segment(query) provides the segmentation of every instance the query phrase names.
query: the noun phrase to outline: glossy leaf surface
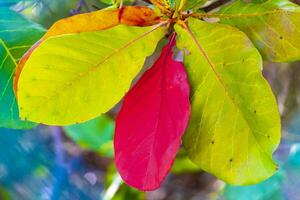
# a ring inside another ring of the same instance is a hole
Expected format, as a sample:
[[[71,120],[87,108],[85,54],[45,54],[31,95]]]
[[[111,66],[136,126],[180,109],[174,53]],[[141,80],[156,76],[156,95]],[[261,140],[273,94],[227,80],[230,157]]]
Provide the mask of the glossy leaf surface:
[[[42,39],[33,46],[30,49],[22,58],[16,70],[16,74],[14,80],[14,89],[16,94],[17,92],[18,80],[24,66],[30,56],[35,49],[45,40],[50,37],[62,35],[67,34],[78,34],[84,32],[92,32],[106,29],[122,24],[130,25],[135,26],[147,26],[156,24],[160,21],[160,17],[156,15],[154,11],[147,7],[141,6],[127,6],[120,9],[109,9],[101,10],[94,12],[76,15],[71,17],[65,18],[56,22],[47,32]]]
[[[141,190],[149,191],[158,188],[170,169],[177,152],[181,143],[181,138],[187,125],[190,113],[189,92],[189,87],[187,77],[182,63],[172,59],[172,49],[175,42],[173,37],[168,45],[164,47],[160,56],[152,68],[149,69],[125,97],[121,110],[116,121],[116,130],[114,139],[115,157],[115,162],[118,170],[121,176],[126,183]]]
[[[184,56],[184,64],[186,68],[191,86],[191,99],[192,109],[190,122],[184,138],[184,144],[191,159],[204,170],[231,184],[243,185],[256,183],[271,176],[277,169],[271,155],[278,145],[280,140],[280,119],[275,98],[267,82],[261,74],[262,62],[260,55],[249,39],[241,32],[235,28],[225,25],[208,23],[195,19],[190,19],[186,24],[176,25],[175,29],[178,34],[178,47],[186,52]]]
[[[19,119],[19,113],[17,103],[13,91],[13,77],[14,73],[17,63],[20,58],[30,46],[40,38],[44,32],[44,29],[40,26],[28,21],[20,15],[12,11],[7,8],[0,8],[0,126],[2,127],[18,129],[25,129],[34,127],[34,123],[24,122]]]
[[[147,56],[152,54],[159,40],[163,37],[165,28],[160,25],[148,27],[137,27],[121,25],[108,29],[102,31],[77,33],[51,37],[47,39],[36,49],[32,53],[25,65],[18,82],[18,100],[21,118],[50,125],[69,125],[78,122],[83,122],[94,118],[101,114],[106,112],[118,102],[129,88],[133,79],[141,69]]]
[[[250,38],[263,55],[265,59],[280,62],[294,61],[300,59],[300,33],[299,29],[300,25],[300,7],[292,2],[285,0],[269,0],[262,3],[248,3],[242,0],[238,0],[224,7],[215,15],[220,18],[222,23],[224,23],[235,26],[245,32]]]
[[[45,29],[39,25],[29,21],[23,17],[19,14],[7,8],[0,8],[0,38],[5,42],[11,53],[14,58],[19,61],[23,54],[45,33]]]
[[[89,32],[101,30],[105,29],[121,24],[131,25],[138,26],[147,26],[154,25],[160,21],[159,15],[158,17],[153,10],[147,7],[141,6],[127,6],[120,9],[106,9],[93,12],[76,15],[71,17],[60,20],[53,25],[49,30],[45,36],[46,38],[57,35],[74,33],[83,32]]]

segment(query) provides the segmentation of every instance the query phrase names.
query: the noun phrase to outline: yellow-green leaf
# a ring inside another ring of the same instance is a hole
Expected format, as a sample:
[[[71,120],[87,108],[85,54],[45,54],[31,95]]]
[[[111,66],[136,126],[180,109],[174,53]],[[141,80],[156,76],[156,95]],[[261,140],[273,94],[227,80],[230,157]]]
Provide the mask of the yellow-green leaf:
[[[184,51],[184,64],[188,74],[191,87],[191,97],[192,111],[189,125],[184,138],[184,145],[191,159],[204,170],[210,172],[226,182],[233,184],[243,185],[256,183],[271,176],[276,170],[276,165],[272,159],[272,155],[280,140],[280,119],[275,99],[267,82],[263,77],[261,72],[262,66],[261,56],[246,35],[235,28],[225,25],[208,23],[195,19],[190,19],[186,24],[176,25],[175,29],[178,34],[178,47]]]
[[[186,6],[186,10],[187,9],[197,10],[198,9],[208,1],[206,0],[187,0],[186,4],[185,8]]]
[[[297,5],[286,0],[271,0],[261,3],[247,3],[242,0],[238,0],[230,4],[225,6],[215,15],[221,19],[221,22],[238,27],[247,34],[264,57],[265,59],[278,62],[294,61],[300,59],[300,7]]]
[[[152,54],[159,40],[164,36],[165,28],[161,23],[157,25],[148,27],[137,27],[121,25],[101,31],[76,33],[50,37],[41,43],[39,47],[35,49],[25,64],[19,79],[18,86],[18,100],[21,118],[50,125],[68,125],[89,120],[101,114],[106,112],[119,102],[130,87],[131,83],[142,67],[146,57]]]
[[[156,24],[160,22],[161,20],[152,9],[144,6],[126,6],[119,9],[104,9],[97,11],[88,13],[80,14],[70,17],[62,19],[53,24],[41,40],[40,40],[27,51],[20,61],[15,73],[14,84],[14,89],[16,94],[17,91],[18,80],[24,66],[33,51],[45,40],[50,37],[58,36],[66,34],[71,34],[87,32],[93,32],[111,28],[120,24],[124,24],[132,26],[148,26]],[[30,34],[30,30],[26,32]]]

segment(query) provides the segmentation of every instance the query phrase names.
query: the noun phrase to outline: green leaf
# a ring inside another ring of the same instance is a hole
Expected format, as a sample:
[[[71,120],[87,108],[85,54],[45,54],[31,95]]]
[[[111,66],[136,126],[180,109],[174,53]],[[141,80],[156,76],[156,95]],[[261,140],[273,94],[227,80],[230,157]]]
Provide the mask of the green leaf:
[[[300,145],[297,141],[296,143],[290,142],[292,143],[285,143],[281,145],[276,153],[278,161],[281,167],[274,175],[265,181],[255,185],[247,186],[239,186],[225,185],[221,199],[232,200],[258,200],[286,200],[287,198],[287,194],[290,193],[292,195],[288,195],[289,199],[297,199],[299,196],[299,189],[300,165]],[[296,120],[299,120],[299,111],[296,111],[292,116],[293,120],[296,116]],[[287,125],[286,131],[289,131],[290,125]],[[299,122],[298,121],[297,126],[298,127]],[[291,193],[291,191],[296,191]],[[296,129],[299,130],[299,128]]]
[[[187,155],[186,151],[182,148],[182,150],[181,148],[177,154],[176,158],[173,165],[171,169],[171,172],[177,175],[185,173],[190,173],[197,172],[201,171],[198,166],[193,163],[187,156]]]
[[[186,4],[185,8],[186,6],[186,10],[187,9],[197,10],[198,9],[208,1],[206,0],[187,0]]]
[[[176,0],[169,0],[169,3],[170,7],[174,7],[175,5]]]
[[[17,62],[27,49],[35,42],[40,38],[45,31],[42,27],[33,23],[28,21],[18,14],[12,11],[7,8],[0,8],[0,127],[12,128],[17,129],[27,129],[31,128],[36,125],[33,123],[22,121],[19,118],[19,113],[16,100],[14,95],[13,88],[13,77]]]
[[[114,129],[114,121],[110,118],[104,115],[102,115],[98,117],[85,123],[64,127],[64,129],[67,135],[71,138],[83,148],[89,150],[98,152],[106,156],[113,156],[113,144],[112,144]],[[112,147],[108,150],[107,148],[108,146]]]
[[[221,19],[221,22],[238,27],[248,35],[255,45],[260,51],[264,58],[271,61],[282,62],[300,60],[300,7],[297,5],[286,0],[269,0],[263,3],[247,3],[241,0],[237,0],[230,4],[225,6],[215,15]]]
[[[191,159],[204,170],[213,174],[225,181],[232,184],[243,185],[256,183],[271,176],[276,170],[276,165],[272,158],[272,153],[278,145],[280,140],[280,119],[275,99],[267,82],[261,74],[262,64],[261,57],[248,38],[240,31],[230,26],[205,22],[195,19],[189,19],[188,24],[176,25],[175,29],[178,34],[178,47],[186,52],[184,56],[184,64],[188,74],[191,87],[191,97],[192,111],[189,125],[184,138],[184,144]]]
[[[68,125],[83,122],[92,119],[109,110],[120,100],[129,89],[132,81],[141,69],[147,56],[152,54],[159,40],[164,36],[165,28],[162,23],[157,25],[148,27],[139,27],[120,25],[109,29],[92,32],[86,32],[54,36],[47,39],[36,49],[32,53],[25,65],[18,82],[18,100],[21,118],[50,125]]]
[[[120,5],[120,0],[99,0],[99,2],[110,5],[116,5],[116,6]],[[123,0],[123,5],[132,5],[135,1],[136,0]]]
[[[46,30],[39,25],[29,21],[19,14],[7,8],[0,8],[0,37],[6,44],[15,60],[18,62],[23,55],[36,41],[40,39]]]

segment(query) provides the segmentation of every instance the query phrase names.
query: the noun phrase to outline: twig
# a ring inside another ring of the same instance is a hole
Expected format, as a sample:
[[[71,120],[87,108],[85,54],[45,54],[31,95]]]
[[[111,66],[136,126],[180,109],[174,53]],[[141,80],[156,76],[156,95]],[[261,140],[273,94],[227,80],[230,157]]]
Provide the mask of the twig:
[[[122,184],[123,182],[119,174],[117,173],[115,176],[115,177],[112,183],[104,194],[103,196],[103,200],[111,200],[114,196]]]
[[[124,4],[123,0],[120,0],[120,3],[119,8],[121,9],[123,6],[123,2]]]

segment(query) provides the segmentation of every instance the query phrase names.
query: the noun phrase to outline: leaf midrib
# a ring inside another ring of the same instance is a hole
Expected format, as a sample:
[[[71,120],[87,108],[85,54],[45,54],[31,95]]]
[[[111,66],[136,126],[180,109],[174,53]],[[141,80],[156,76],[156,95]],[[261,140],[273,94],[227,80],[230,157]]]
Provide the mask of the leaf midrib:
[[[150,30],[144,33],[138,37],[132,40],[116,50],[110,54],[101,61],[96,64],[88,69],[87,71],[83,73],[79,76],[77,76],[73,79],[67,82],[61,87],[54,92],[53,95],[46,97],[45,96],[45,101],[38,106],[34,109],[32,109],[32,112],[26,115],[28,116],[32,114],[34,112],[44,104],[46,103],[57,96],[60,92],[61,91],[70,86],[70,84],[75,82],[82,78],[87,76],[88,75],[96,69],[102,64],[114,56],[119,52],[133,44],[143,38],[157,29],[168,23],[168,21],[164,21],[156,25]]]
[[[157,132],[160,122],[162,118],[161,116],[162,114],[162,107],[163,103],[165,100],[166,90],[165,86],[166,78],[166,65],[168,60],[167,60],[170,53],[172,53],[172,49],[169,45],[167,51],[163,56],[163,66],[159,66],[163,69],[157,69],[160,71],[160,75],[161,74],[159,83],[160,87],[160,97],[159,102],[158,115],[154,130],[154,131],[156,134],[153,135],[153,141],[152,143],[150,152],[149,157],[145,178],[145,180],[143,184],[144,186],[148,183],[145,182],[147,179],[150,165],[153,164],[149,161],[153,158],[152,157],[154,146],[156,146],[157,140],[156,141],[157,135],[158,133]],[[175,39],[174,37],[173,39]],[[158,178],[159,180],[159,177]]]
[[[2,45],[5,50],[7,55],[8,56],[4,58],[3,62],[0,67],[0,71],[1,71],[3,66],[5,63],[5,59],[7,59],[7,57],[10,57],[10,58],[16,68],[17,64],[15,60],[15,59],[11,53],[8,47],[4,41],[0,38],[0,45]],[[1,102],[4,96],[7,91],[8,87],[9,89],[9,84],[13,77],[13,76],[15,69],[14,69],[12,73],[10,75],[9,79],[8,79],[3,91],[0,96],[0,102]],[[10,117],[11,119],[10,126],[13,127],[13,111],[12,109],[15,103],[16,99],[14,97],[12,101],[12,102],[9,108],[10,112]]]
[[[299,13],[300,15],[300,12],[293,12],[296,10],[289,11],[291,10],[281,10],[275,9],[277,10],[263,12],[259,13],[251,13],[239,14],[241,13],[234,14],[230,14],[206,13],[195,13],[190,16],[195,17],[216,17],[226,19],[236,18],[247,17],[260,17],[266,15],[282,13],[288,13],[292,12],[295,13]]]
[[[251,127],[246,117],[245,116],[244,112],[242,112],[240,106],[231,96],[228,92],[228,89],[226,85],[223,81],[221,77],[217,71],[214,65],[205,51],[198,41],[195,36],[190,29],[186,23],[183,23],[184,28],[192,39],[205,58],[217,78],[217,79],[223,88],[227,96],[242,116],[242,118],[246,123],[249,129],[250,130],[251,130],[253,136],[260,150],[260,152],[264,153],[267,158],[269,158],[269,157],[268,153],[264,150],[258,142],[256,137],[255,132]]]
[[[4,49],[5,49],[8,56],[9,57],[10,57],[13,62],[14,65],[16,68],[17,64],[14,57],[13,56],[9,50],[9,49],[6,45],[4,41],[0,38],[0,45],[2,45]],[[0,101],[1,101],[3,97],[6,92],[9,85],[9,83],[13,76],[14,72],[13,70],[13,72],[10,76],[4,89],[0,96]],[[5,62],[6,61],[3,61],[3,66]],[[0,66],[1,67],[0,70],[2,69],[2,66]]]

